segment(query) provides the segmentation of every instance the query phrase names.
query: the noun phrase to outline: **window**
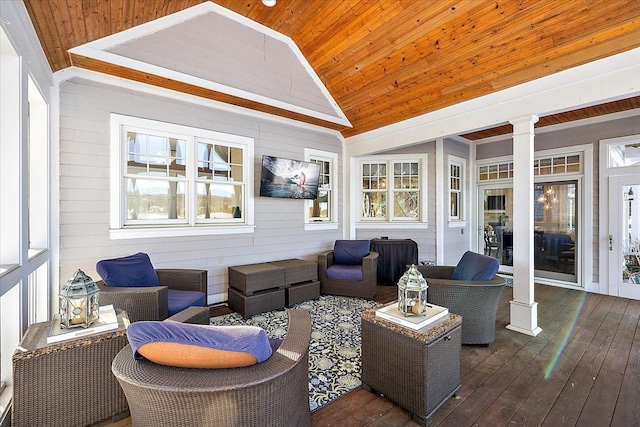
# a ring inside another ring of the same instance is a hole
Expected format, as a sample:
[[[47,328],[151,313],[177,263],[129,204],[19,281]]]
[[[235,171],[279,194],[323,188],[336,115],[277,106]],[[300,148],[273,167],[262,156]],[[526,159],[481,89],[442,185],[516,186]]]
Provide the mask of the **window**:
[[[207,234],[249,232],[253,230],[252,200],[253,152],[253,139],[195,128],[112,114],[112,142],[117,148],[112,159],[112,238],[156,237],[174,235]]]
[[[449,219],[450,225],[461,224],[464,220],[464,208],[463,204],[464,198],[464,173],[466,161],[463,159],[452,156],[449,156]]]
[[[337,170],[338,154],[334,153],[309,149],[305,149],[305,160],[320,165],[320,175],[318,193],[318,197],[314,200],[310,200],[305,203],[305,229],[324,228],[337,228],[338,224],[337,217]]]
[[[361,161],[359,170],[361,185],[361,224],[368,222],[424,222],[425,196],[423,189],[427,186],[423,181],[427,175],[423,171],[424,159],[418,156],[399,157],[385,158],[365,159]]]

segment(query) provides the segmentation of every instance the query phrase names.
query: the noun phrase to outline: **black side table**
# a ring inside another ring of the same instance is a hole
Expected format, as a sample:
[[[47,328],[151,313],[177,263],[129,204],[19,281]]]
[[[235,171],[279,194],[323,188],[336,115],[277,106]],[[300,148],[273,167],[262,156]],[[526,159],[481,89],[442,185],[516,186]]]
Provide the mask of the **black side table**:
[[[377,269],[377,278],[378,284],[385,285],[395,285],[406,270],[406,265],[414,264],[418,265],[418,247],[416,242],[410,239],[372,239],[370,247],[371,251],[379,253]]]

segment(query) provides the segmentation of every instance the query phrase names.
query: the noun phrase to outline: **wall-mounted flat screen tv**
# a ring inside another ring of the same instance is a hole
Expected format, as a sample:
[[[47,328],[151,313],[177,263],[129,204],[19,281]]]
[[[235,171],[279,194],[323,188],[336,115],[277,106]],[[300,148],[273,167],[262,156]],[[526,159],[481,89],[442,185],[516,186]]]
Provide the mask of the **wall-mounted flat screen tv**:
[[[264,155],[262,161],[261,179],[260,190],[260,196],[267,197],[283,198],[306,199],[317,199],[320,170],[320,165],[308,162],[269,156]]]

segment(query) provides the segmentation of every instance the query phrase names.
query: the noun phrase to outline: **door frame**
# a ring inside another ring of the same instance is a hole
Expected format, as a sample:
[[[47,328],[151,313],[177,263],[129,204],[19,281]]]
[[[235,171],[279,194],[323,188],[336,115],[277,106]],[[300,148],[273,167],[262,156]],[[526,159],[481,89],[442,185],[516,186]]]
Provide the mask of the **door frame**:
[[[624,183],[625,177],[640,176],[640,165],[616,167],[610,167],[610,146],[623,145],[636,142],[640,144],[640,134],[615,138],[599,140],[599,198],[598,247],[599,265],[598,272],[599,278],[598,283],[594,285],[592,291],[615,296],[619,296],[619,289],[616,281],[610,280],[615,271],[610,271],[610,257],[620,254],[618,250],[609,251],[610,217],[609,213],[611,209],[610,202],[610,181]]]

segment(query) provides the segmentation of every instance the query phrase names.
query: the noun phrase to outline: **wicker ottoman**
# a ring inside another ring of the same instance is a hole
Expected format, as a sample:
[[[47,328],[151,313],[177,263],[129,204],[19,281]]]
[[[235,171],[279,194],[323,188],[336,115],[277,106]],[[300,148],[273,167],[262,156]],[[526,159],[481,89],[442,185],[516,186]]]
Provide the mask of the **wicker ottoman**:
[[[229,267],[228,270],[229,281],[229,286],[234,288],[247,296],[251,296],[255,292],[269,289],[285,287],[285,273],[284,269],[270,263],[259,263],[246,265]]]
[[[273,289],[256,292],[249,296],[229,286],[228,291],[228,302],[229,308],[241,314],[245,319],[255,314],[261,313],[276,309],[285,308],[285,289]]]
[[[461,351],[461,329],[462,317],[452,314],[419,330],[413,330],[395,323],[387,321],[375,315],[375,310],[368,310],[361,315],[362,351],[362,369],[361,380],[365,389],[379,392],[412,414],[413,419],[422,425],[428,425],[435,411],[450,397],[458,393],[461,386],[460,357]]]
[[[317,262],[303,260],[301,259],[287,259],[285,260],[270,262],[268,264],[279,267],[284,268],[284,283],[288,286],[294,284],[311,281],[318,281],[318,267]]]
[[[296,284],[291,286],[286,289],[286,303],[287,307],[291,307],[296,304],[311,300],[318,299],[320,295],[320,282],[316,280],[316,281],[302,283]]]

